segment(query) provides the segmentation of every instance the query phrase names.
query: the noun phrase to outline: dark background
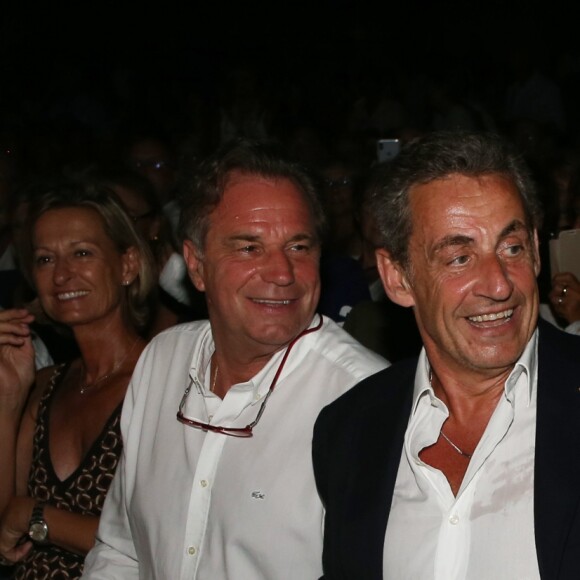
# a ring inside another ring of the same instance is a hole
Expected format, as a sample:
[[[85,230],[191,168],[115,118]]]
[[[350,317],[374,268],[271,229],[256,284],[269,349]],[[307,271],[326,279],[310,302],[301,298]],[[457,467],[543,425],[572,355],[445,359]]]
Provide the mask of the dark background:
[[[0,102],[2,123],[27,123],[31,118],[68,115],[80,97],[96,99],[109,116],[119,105],[119,93],[131,91],[136,108],[148,99],[162,107],[192,90],[202,100],[215,98],[225,75],[236,65],[251,66],[262,81],[282,92],[289,81],[309,87],[311,99],[332,100],[325,92],[329,82],[340,91],[341,83],[349,89],[384,79],[395,69],[418,71],[457,68],[467,81],[480,83],[493,108],[510,78],[509,57],[514,46],[535,52],[545,69],[553,71],[562,66],[575,66],[578,58],[577,26],[569,5],[561,2],[490,1],[483,3],[451,1],[425,2],[413,1],[357,2],[350,0],[322,0],[309,2],[146,3],[90,2],[4,5],[0,21]]]
[[[228,137],[221,124],[230,120],[238,134],[248,134],[246,119],[286,145],[290,152],[321,175],[336,162],[354,185],[353,200],[360,204],[361,179],[376,160],[376,138],[407,138],[436,128],[438,117],[453,125],[454,115],[443,115],[433,96],[438,88],[449,92],[452,112],[466,113],[477,129],[495,129],[510,137],[523,152],[534,173],[545,208],[543,239],[571,223],[577,209],[571,191],[573,182],[580,200],[580,53],[577,18],[572,4],[547,0],[430,1],[408,0],[369,2],[349,0],[276,1],[123,3],[103,0],[99,2],[4,3],[0,17],[0,226],[10,229],[2,220],[21,191],[32,196],[54,177],[81,175],[88,168],[121,162],[134,168],[127,151],[140,136],[159,137],[171,154],[165,170],[186,169]],[[506,104],[511,89],[525,88],[526,78],[515,65],[527,59],[541,78],[539,93],[557,95],[557,108],[565,122],[509,116]],[[383,130],[378,124],[384,106],[403,110],[402,121]],[[549,268],[543,268],[542,292],[549,290]]]

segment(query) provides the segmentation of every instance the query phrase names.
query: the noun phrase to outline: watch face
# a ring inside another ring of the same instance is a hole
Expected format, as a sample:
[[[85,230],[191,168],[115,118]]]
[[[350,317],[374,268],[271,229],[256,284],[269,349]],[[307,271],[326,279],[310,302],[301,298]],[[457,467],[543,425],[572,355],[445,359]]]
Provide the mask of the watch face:
[[[35,522],[31,523],[29,530],[29,536],[33,541],[38,542],[42,542],[46,541],[48,534],[48,527],[46,523],[41,521],[42,522]]]

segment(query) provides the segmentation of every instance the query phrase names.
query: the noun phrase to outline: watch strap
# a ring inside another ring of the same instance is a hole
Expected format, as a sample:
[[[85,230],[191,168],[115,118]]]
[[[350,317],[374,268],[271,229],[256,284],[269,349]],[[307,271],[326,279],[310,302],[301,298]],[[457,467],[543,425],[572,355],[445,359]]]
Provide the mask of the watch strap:
[[[31,517],[30,522],[31,523],[33,522],[44,521],[43,513],[44,511],[45,503],[37,501],[33,508]]]

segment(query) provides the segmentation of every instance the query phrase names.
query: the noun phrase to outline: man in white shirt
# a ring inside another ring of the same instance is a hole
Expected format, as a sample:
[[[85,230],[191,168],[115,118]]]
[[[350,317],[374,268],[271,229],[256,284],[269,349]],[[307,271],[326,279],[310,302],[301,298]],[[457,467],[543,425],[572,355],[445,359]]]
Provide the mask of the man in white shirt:
[[[576,459],[580,446],[580,340],[539,322],[536,277],[539,271],[537,232],[539,209],[534,186],[523,163],[499,137],[469,134],[434,133],[411,143],[390,165],[379,169],[372,182],[374,212],[382,233],[382,249],[377,251],[378,267],[387,293],[394,302],[413,309],[424,347],[418,359],[396,365],[366,380],[323,410],[316,424],[313,446],[315,475],[326,510],[324,554],[324,578],[475,580],[493,579],[580,578],[580,463]]]
[[[126,398],[122,419],[124,452],[102,514],[96,546],[86,558],[85,579],[224,579],[257,580],[318,578],[321,573],[323,509],[315,487],[310,451],[313,425],[320,409],[365,377],[386,367],[386,361],[360,345],[330,320],[315,314],[319,293],[318,268],[323,217],[313,185],[305,173],[264,146],[244,141],[225,147],[201,166],[184,201],[182,224],[185,262],[194,285],[206,294],[210,320],[182,325],[162,333],[150,344],[139,361]]]

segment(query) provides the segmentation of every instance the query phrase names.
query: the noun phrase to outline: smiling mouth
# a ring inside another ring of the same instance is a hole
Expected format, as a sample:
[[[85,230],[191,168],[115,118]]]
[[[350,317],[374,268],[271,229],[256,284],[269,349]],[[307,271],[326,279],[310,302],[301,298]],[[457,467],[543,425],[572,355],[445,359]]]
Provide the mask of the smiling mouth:
[[[72,292],[68,292],[56,294],[59,301],[64,301],[71,300],[88,295],[90,293],[87,291],[76,291]]]
[[[501,312],[486,314],[474,316],[469,316],[468,319],[469,321],[478,323],[485,322],[491,322],[503,319],[509,319],[513,315],[514,309],[509,309]]]
[[[283,306],[291,304],[292,300],[288,299],[282,300],[275,300],[259,299],[255,299],[255,298],[251,300],[258,304],[269,306]]]

